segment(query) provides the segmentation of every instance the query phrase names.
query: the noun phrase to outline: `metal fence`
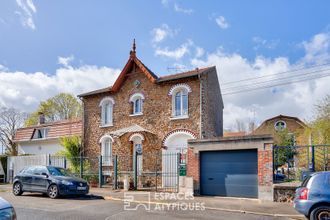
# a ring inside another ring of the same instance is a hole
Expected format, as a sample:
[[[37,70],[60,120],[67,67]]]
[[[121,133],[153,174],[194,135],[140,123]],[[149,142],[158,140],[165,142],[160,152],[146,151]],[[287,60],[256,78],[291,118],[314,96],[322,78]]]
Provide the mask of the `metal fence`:
[[[326,171],[330,170],[330,145],[316,145],[294,146],[276,146],[276,144],[273,148],[273,160],[274,180],[275,182],[288,181],[300,181],[310,173],[315,172],[322,171]]]
[[[36,165],[54,166],[66,168],[75,176],[83,178],[89,182],[91,186],[97,187],[109,186],[115,189],[122,189],[126,183],[128,189],[135,190],[144,190],[177,192],[179,187],[179,175],[185,175],[186,163],[186,154],[173,152],[157,152],[155,153],[149,153],[130,155],[116,155],[112,157],[81,157],[67,158],[63,156],[43,155],[24,156],[8,157],[7,164],[8,169],[7,171],[8,177],[7,181],[11,182],[16,174],[27,166]]]

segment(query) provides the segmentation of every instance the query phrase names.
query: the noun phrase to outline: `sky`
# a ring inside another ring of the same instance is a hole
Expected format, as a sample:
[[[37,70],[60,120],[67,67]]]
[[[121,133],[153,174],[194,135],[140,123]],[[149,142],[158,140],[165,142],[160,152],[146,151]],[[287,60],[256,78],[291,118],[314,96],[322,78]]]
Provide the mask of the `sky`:
[[[224,128],[235,130],[237,120],[247,123],[252,121],[259,125],[265,119],[281,114],[299,117],[307,121],[313,118],[315,104],[330,93],[330,76],[307,81],[230,94],[248,85],[261,83],[254,80],[244,80],[261,76],[260,80],[273,79],[273,74],[285,73],[282,77],[308,75],[306,68],[330,63],[330,2],[325,0],[307,1],[299,0],[255,1],[228,1],[148,0],[132,1],[124,0],[72,1],[62,0],[52,1],[42,0],[1,0],[0,5],[0,106],[14,107],[27,112],[34,111],[40,102],[60,92],[69,92],[75,95],[111,85],[114,81],[127,61],[134,37],[137,44],[137,56],[154,72],[159,76],[185,71],[199,67],[216,65],[224,101]]]

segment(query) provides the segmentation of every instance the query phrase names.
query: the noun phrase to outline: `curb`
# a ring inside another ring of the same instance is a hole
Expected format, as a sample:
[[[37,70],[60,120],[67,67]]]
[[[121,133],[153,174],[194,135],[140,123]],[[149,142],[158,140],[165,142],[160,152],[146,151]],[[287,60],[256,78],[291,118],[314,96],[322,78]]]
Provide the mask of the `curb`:
[[[221,208],[209,207],[205,206],[205,209],[211,210],[222,211],[228,212],[239,213],[249,214],[266,216],[277,217],[297,218],[304,218],[304,216],[303,215],[299,215],[281,214],[276,214],[260,212],[256,212],[236,209],[227,209]],[[144,203],[153,204],[165,205],[170,203],[163,202],[145,201],[134,200],[129,202],[136,203],[141,203],[146,204]],[[111,196],[104,196],[104,200],[121,201],[125,202],[125,199],[113,197]]]

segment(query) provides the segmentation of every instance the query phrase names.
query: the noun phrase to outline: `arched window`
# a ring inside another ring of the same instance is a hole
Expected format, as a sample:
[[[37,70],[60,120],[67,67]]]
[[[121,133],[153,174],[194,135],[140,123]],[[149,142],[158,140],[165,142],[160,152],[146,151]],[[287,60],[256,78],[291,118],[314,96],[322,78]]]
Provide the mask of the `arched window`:
[[[112,146],[113,140],[111,136],[107,135],[106,135],[102,137],[100,141],[101,147],[102,165],[109,166],[113,165],[112,164]]]
[[[106,97],[105,99],[104,97],[100,103],[101,111],[101,126],[112,126],[113,124],[113,110],[114,100],[110,97]]]
[[[175,93],[174,110],[174,116],[187,116],[188,114],[188,93],[185,89],[181,89],[183,90],[180,90]]]
[[[188,85],[184,84],[178,84],[171,88],[170,92],[169,93],[172,97],[172,117],[180,118],[181,117],[183,118],[188,117],[188,93],[191,92],[191,88]]]
[[[131,96],[129,101],[131,102],[133,106],[132,110],[132,112],[133,110],[132,115],[142,115],[143,113],[143,101],[145,98],[143,94],[141,93],[136,93]]]

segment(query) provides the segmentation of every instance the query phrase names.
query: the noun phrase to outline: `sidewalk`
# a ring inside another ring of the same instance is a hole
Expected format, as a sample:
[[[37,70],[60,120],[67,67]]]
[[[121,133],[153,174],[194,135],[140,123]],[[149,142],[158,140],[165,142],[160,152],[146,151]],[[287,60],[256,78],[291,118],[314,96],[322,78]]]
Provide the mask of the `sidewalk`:
[[[263,201],[256,199],[233,198],[223,197],[199,196],[195,196],[193,200],[189,200],[192,202],[204,203],[206,209],[225,211],[247,213],[260,215],[273,216],[279,216],[292,218],[299,219],[305,219],[304,216],[295,211],[292,204],[286,203],[278,203],[267,201]],[[143,191],[128,191],[129,195],[134,197],[134,202],[139,203],[148,203],[150,198],[151,204],[157,204],[174,203],[187,202],[187,200],[182,200],[167,198],[167,199],[159,197],[161,196],[165,197],[165,194],[161,195],[160,193],[151,192]],[[115,200],[124,202],[124,191],[115,191],[108,188],[92,188],[89,193],[96,194],[102,196],[107,200]]]
[[[272,216],[285,217],[296,219],[305,219],[304,216],[295,211],[292,204],[286,203],[278,203],[267,201],[263,201],[256,199],[230,198],[222,197],[200,196],[195,196],[193,200],[189,200],[189,202],[198,203],[204,203],[205,208],[210,210],[214,210],[245,213],[268,216]],[[187,200],[179,200],[175,198],[164,198],[167,195],[158,193],[145,191],[128,191],[129,195],[134,197],[134,202],[137,203],[166,204],[173,203],[187,202]],[[120,190],[115,191],[110,188],[90,188],[90,194],[97,196],[102,196],[106,200],[110,200],[124,202],[124,196],[125,192]],[[0,192],[10,192],[12,187],[9,183],[5,185],[0,185]],[[160,198],[161,195],[163,198]]]

